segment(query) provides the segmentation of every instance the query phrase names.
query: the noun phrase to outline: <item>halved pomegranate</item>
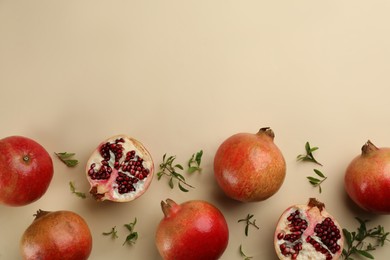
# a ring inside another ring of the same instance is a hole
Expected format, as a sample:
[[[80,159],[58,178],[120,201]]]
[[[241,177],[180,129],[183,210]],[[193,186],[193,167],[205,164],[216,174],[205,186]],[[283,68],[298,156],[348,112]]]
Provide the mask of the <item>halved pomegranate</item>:
[[[295,205],[287,208],[280,218],[274,236],[274,246],[279,259],[325,260],[338,259],[342,252],[344,239],[342,233],[342,229],[335,219],[325,210],[325,205],[312,197],[306,205]]]
[[[140,142],[133,138],[125,135],[117,135],[109,138],[100,144],[90,157],[86,167],[87,178],[91,186],[90,192],[96,200],[100,201],[107,200],[118,202],[125,202],[134,200],[143,194],[149,186],[153,178],[154,164],[151,156],[144,146]]]

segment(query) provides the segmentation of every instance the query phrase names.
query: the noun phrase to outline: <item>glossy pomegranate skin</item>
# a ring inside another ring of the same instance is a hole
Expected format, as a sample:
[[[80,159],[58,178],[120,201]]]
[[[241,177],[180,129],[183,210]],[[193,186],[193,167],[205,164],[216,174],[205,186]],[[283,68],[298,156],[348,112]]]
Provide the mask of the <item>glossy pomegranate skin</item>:
[[[82,217],[71,211],[57,211],[53,212],[39,211],[37,217],[29,227],[25,231],[21,239],[20,246],[22,258],[25,260],[51,260],[55,259],[70,260],[87,260],[92,250],[92,237],[88,225]]]
[[[199,200],[193,200],[185,202],[179,205],[168,199],[167,202],[169,205],[168,209],[163,209],[165,216],[161,221],[158,226],[155,239],[158,250],[164,260],[198,260],[200,259],[215,260],[220,258],[228,245],[229,233],[227,222],[221,212],[214,206],[207,202]]]
[[[390,148],[378,148],[369,141],[362,147],[362,153],[351,161],[346,170],[344,181],[345,190],[349,196],[358,206],[367,211],[376,214],[390,214]]]
[[[52,179],[53,173],[53,163],[51,158],[47,151],[37,142],[29,138],[21,136],[11,136],[0,140],[0,203],[12,206],[21,206],[29,204],[41,198],[47,190]]]
[[[285,160],[281,152],[274,142],[274,135],[271,129],[267,128],[262,128],[257,134],[247,133],[239,133],[232,136],[227,139],[219,146],[214,159],[214,174],[217,182],[227,196],[239,201],[245,202],[262,201],[274,195],[280,188],[284,181],[286,172],[286,165]]]

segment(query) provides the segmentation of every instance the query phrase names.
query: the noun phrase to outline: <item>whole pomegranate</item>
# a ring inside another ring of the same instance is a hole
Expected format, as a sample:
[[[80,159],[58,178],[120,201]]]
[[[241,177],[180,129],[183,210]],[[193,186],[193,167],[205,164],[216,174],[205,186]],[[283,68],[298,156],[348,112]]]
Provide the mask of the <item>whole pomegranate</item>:
[[[142,195],[148,188],[153,178],[154,166],[151,155],[141,143],[135,139],[125,135],[118,135],[109,138],[100,144],[90,157],[87,163],[86,170],[87,178],[91,186],[90,192],[96,200],[102,201],[107,200],[118,202],[125,202],[133,200]]]
[[[274,195],[280,188],[284,181],[286,172],[286,164],[283,156],[280,150],[274,143],[274,132],[268,127],[260,129],[257,134],[243,133],[239,133],[232,136],[225,140],[219,147],[215,155],[214,162],[214,174],[217,182],[227,196],[239,201],[245,202],[262,201]]]
[[[21,206],[29,204],[41,198],[47,190],[53,175],[53,163],[51,158],[47,151],[38,143],[30,138],[19,136],[11,136],[0,140],[0,203],[11,206]]]
[[[366,211],[378,214],[390,214],[390,148],[377,148],[369,139],[366,144],[363,145],[361,154],[352,160],[346,170],[345,174],[344,183],[345,189],[351,199],[359,206]]]
[[[212,260],[219,259],[227,247],[229,236],[228,226],[222,213],[214,206],[207,202],[199,200],[188,201],[178,205],[172,199],[167,199],[166,202],[162,201],[161,206],[164,217],[159,224],[156,233],[155,240],[158,251],[164,260],[198,260],[203,259]]]
[[[312,197],[306,205],[294,205],[285,210],[278,221],[274,236],[274,244],[277,255],[280,259],[288,259],[323,260],[339,259],[342,252],[344,240],[341,227],[337,222],[325,209],[325,205]]]
[[[81,260],[88,259],[92,249],[92,238],[90,230],[84,219],[76,213],[69,211],[60,211],[50,212],[39,210],[36,215],[35,219],[30,226],[26,229],[21,238],[20,247],[22,258],[26,260],[51,260],[55,259],[70,260]]]

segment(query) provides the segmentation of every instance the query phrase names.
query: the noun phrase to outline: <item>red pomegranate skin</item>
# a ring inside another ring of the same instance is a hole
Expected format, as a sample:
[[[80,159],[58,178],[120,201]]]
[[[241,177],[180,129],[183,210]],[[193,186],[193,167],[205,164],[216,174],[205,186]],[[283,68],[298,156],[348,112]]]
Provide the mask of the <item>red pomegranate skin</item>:
[[[286,165],[285,160],[279,148],[275,145],[273,132],[269,134],[270,129],[266,128],[262,128],[257,134],[247,133],[239,133],[232,136],[227,139],[221,144],[216,153],[214,160],[214,174],[219,185],[228,197],[244,202],[262,201],[274,195],[280,188],[284,181],[286,170]]]
[[[156,245],[160,254],[164,260],[215,260],[220,258],[228,245],[229,233],[227,222],[221,212],[214,206],[204,201],[196,200],[188,201],[181,204],[172,203],[167,201],[171,206],[166,210],[163,209],[165,216],[161,221],[158,226],[156,234]]]
[[[390,148],[376,148],[369,140],[362,149],[362,154],[354,158],[350,163],[347,168],[344,179],[345,189],[352,200],[363,209],[369,212],[377,214],[390,214]]]
[[[25,260],[52,260],[56,259],[67,260],[87,260],[92,250],[92,237],[88,225],[82,217],[71,211],[67,211],[62,211],[49,212],[43,211],[38,212],[37,217],[29,227],[25,231],[21,239],[20,246],[22,258]]]
[[[47,190],[52,179],[53,173],[53,163],[51,158],[47,151],[38,143],[32,139],[20,136],[11,136],[0,140],[0,203],[12,206],[21,206],[29,204],[41,198]]]

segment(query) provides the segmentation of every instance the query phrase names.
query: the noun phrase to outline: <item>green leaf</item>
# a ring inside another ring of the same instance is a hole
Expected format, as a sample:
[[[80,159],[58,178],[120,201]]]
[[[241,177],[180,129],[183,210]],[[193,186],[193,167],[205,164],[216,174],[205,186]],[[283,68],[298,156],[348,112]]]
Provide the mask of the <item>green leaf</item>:
[[[193,167],[189,167],[187,171],[189,172],[187,173],[192,173],[196,172],[199,168],[197,167],[191,166]]]
[[[317,169],[313,169],[314,172],[319,176],[323,178],[325,178],[324,174],[319,170]]]
[[[178,164],[177,163],[174,167],[179,169],[182,170],[184,169],[182,165]]]
[[[356,250],[357,253],[365,257],[370,259],[374,259],[373,255],[372,255],[366,251],[362,250]]]
[[[188,192],[189,190],[183,187],[181,183],[179,181],[178,185],[179,189],[184,192]]]
[[[307,179],[312,183],[316,184],[320,183],[320,180],[314,177],[308,176],[307,175]]]
[[[203,150],[200,150],[196,155],[195,160],[198,166],[200,166],[201,162],[201,159],[203,154]]]
[[[61,153],[57,153],[57,155],[61,157],[63,159],[67,159],[75,155],[75,153],[59,152]]]
[[[75,155],[75,153],[59,152],[61,153],[55,153],[55,154],[66,166],[70,167],[74,167],[79,164],[78,160],[74,159],[69,159]]]
[[[169,181],[169,186],[172,190],[174,187],[173,178],[171,177]]]
[[[134,229],[137,222],[137,218],[135,218],[134,221],[128,224],[124,224],[124,225],[128,230],[130,233],[126,238],[123,244],[124,246],[127,242],[127,244],[131,244],[131,245],[135,244],[135,243],[138,238],[138,232],[135,232]]]
[[[115,225],[111,230],[110,232],[103,232],[102,234],[106,236],[112,235],[111,236],[111,238],[114,239],[118,238],[116,227]]]
[[[173,166],[173,163],[176,158],[176,156],[168,156],[168,158],[166,158],[166,154],[165,153],[163,157],[163,161],[160,165],[160,170],[157,175],[159,181],[161,179],[164,174],[168,177],[169,177],[168,184],[171,189],[175,188],[174,187],[174,180],[178,181],[178,184],[182,184],[178,186],[181,191],[188,192],[188,189],[184,188],[183,184],[184,185],[188,186],[186,187],[194,188],[194,187],[187,183],[184,176],[179,172],[185,169],[184,168],[181,164],[174,164]]]
[[[74,184],[71,180],[69,183],[69,184],[71,192],[77,196],[83,199],[87,198],[86,197],[86,194],[82,192],[76,191],[76,189]]]
[[[352,237],[351,233],[346,229],[344,228],[342,229],[347,245],[350,247],[352,244]]]
[[[70,159],[69,160],[65,160],[64,163],[69,167],[74,167],[78,164],[78,160]]]

